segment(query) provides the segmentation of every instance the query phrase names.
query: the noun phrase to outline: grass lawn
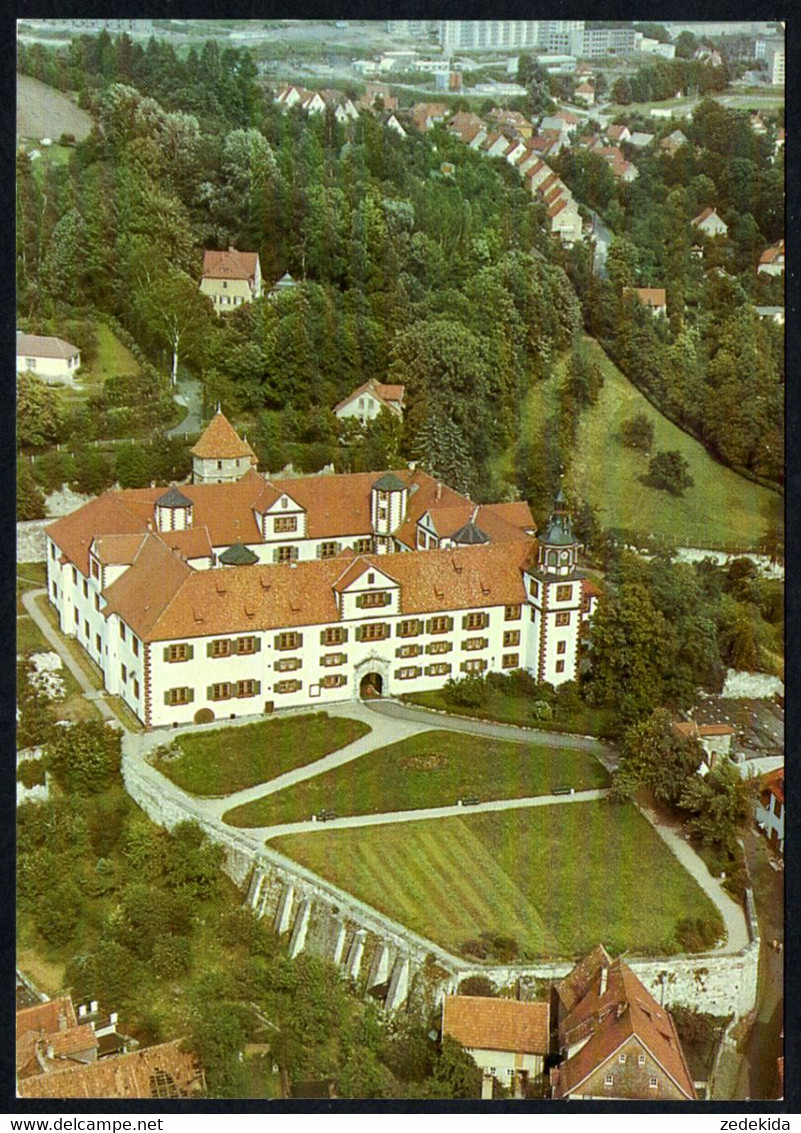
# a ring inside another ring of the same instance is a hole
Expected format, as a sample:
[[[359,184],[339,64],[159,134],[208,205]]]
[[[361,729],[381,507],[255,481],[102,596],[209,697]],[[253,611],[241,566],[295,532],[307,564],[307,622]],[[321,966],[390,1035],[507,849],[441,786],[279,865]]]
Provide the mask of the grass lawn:
[[[674,932],[680,918],[716,916],[714,906],[633,805],[590,802],[355,829],[330,830],[280,837],[271,842],[274,848],[454,953],[485,931],[516,939],[521,955],[533,958],[574,958],[601,941],[615,953],[659,954],[679,951]]]
[[[361,721],[327,716],[325,712],[307,715],[266,720],[250,725],[200,732],[179,737],[174,741],[181,753],[177,758],[154,758],[153,765],[182,789],[200,796],[221,796],[268,781],[294,768],[305,765],[342,748],[367,734],[371,729]]]
[[[24,563],[17,566],[16,581],[16,594],[17,598],[16,607],[17,614],[25,614],[26,612],[21,600],[22,593],[27,590],[45,587],[47,583],[46,563]]]
[[[549,748],[442,731],[428,731],[372,752],[358,760],[236,808],[224,815],[231,825],[251,827],[305,820],[321,809],[332,809],[339,816],[424,808],[430,806],[453,805],[462,797],[477,797],[482,801],[547,794],[555,786],[572,786],[578,789],[604,787],[609,779],[602,765],[585,752]]]
[[[568,491],[596,506],[603,526],[662,536],[685,546],[743,549],[755,546],[762,538],[775,493],[744,478],[711,458],[701,444],[665,418],[619,371],[593,338],[584,338],[591,357],[601,366],[606,380],[596,405],[581,412],[577,441],[566,477]],[[649,457],[623,445],[619,439],[620,423],[640,412],[655,424],[655,450],[678,450],[687,461],[695,484],[680,499],[641,483],[640,477],[647,472]],[[531,390],[523,414],[523,429],[538,435],[552,408],[561,379],[560,373]]]
[[[509,695],[499,689],[487,688],[486,703],[480,706],[470,707],[453,704],[441,690],[406,695],[402,698],[409,703],[466,716],[552,731],[584,735],[608,735],[612,722],[612,713],[604,709],[597,709],[583,703],[581,708],[567,716],[558,716],[550,720],[539,720],[533,715],[530,697]]]
[[[83,381],[86,386],[101,384],[109,377],[124,374],[139,374],[140,370],[139,364],[133,355],[117,338],[109,327],[101,322],[96,322],[95,327],[97,338],[97,354],[91,365],[87,366]]]
[[[17,637],[16,642],[17,653],[27,656],[36,652],[48,652],[51,648],[36,624],[27,613],[17,617],[16,624]]]

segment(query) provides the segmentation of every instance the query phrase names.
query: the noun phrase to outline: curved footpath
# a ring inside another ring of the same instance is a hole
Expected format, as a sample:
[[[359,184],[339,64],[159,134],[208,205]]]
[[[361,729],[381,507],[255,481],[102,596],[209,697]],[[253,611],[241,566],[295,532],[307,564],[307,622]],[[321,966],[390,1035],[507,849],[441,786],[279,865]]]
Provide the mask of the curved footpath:
[[[311,822],[252,829],[233,827],[221,821],[223,812],[358,758],[378,748],[426,730],[439,729],[549,746],[585,750],[597,756],[609,770],[614,761],[612,749],[593,738],[546,732],[463,717],[454,717],[389,701],[366,703],[354,701],[325,706],[329,714],[362,720],[371,726],[371,733],[336,752],[256,786],[222,798],[204,798],[192,796],[175,785],[147,762],[147,756],[152,750],[182,734],[252,724],[258,717],[135,734],[125,729],[103,698],[105,694],[94,689],[34,600],[47,592],[43,589],[25,591],[21,597],[26,610],[82,688],[86,697],[123,732],[123,755],[137,763],[142,773],[156,786],[157,790],[188,815],[203,819],[229,836],[233,832],[257,854],[268,836],[327,828]],[[750,942],[744,912],[709,872],[705,864],[686,841],[643,806],[641,812],[719,910],[727,929],[727,940],[717,953],[735,953]],[[455,806],[336,819],[330,825],[332,829],[412,821],[483,811],[572,803],[605,796],[606,789],[566,795],[500,800],[466,808]]]

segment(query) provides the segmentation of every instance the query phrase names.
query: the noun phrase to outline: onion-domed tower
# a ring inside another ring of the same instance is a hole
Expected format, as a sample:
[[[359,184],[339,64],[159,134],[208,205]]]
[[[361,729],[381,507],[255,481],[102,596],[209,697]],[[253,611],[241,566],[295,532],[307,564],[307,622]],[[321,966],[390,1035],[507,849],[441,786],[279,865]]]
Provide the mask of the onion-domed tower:
[[[533,651],[529,654],[530,664],[539,680],[557,684],[576,679],[578,672],[583,573],[576,568],[580,545],[573,531],[566,498],[560,488],[555,498],[553,511],[543,531],[538,536],[537,563],[527,572],[528,599],[531,609]]]

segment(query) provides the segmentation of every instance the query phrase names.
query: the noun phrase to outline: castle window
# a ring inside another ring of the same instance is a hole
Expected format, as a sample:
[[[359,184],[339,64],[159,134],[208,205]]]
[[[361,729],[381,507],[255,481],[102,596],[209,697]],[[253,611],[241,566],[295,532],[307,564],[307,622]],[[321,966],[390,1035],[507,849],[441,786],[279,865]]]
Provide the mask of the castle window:
[[[83,592],[84,598],[88,598],[88,584],[87,580],[83,580]]]
[[[261,687],[260,682],[252,679],[245,679],[237,682],[236,687],[236,696],[239,698],[246,698],[258,695]]]
[[[194,699],[194,690],[187,687],[179,687],[170,689],[165,692],[165,704],[169,706],[176,706],[190,704]]]
[[[573,591],[572,585],[559,585],[556,589],[556,601],[570,601],[572,597]]]
[[[390,626],[386,623],[369,623],[365,625],[357,628],[356,633],[357,640],[364,642],[382,640],[390,636]]]
[[[644,1066],[646,1061],[646,1056],[641,1053],[638,1056],[638,1066]]]
[[[558,557],[556,551],[548,551],[546,558],[547,565],[557,565]]]
[[[537,598],[539,594],[539,584],[535,579],[531,579],[529,583],[529,592],[532,597]]]
[[[372,549],[372,540],[369,538],[365,538],[354,541],[353,548],[356,553],[370,553]]]
[[[346,628],[342,627],[329,627],[321,632],[321,645],[338,645],[346,642],[348,632]]]
[[[95,579],[99,579],[100,575],[99,564],[94,560],[92,560],[91,567],[91,574]]]
[[[119,635],[121,640],[124,641],[126,640],[126,628],[124,623],[120,622],[119,627]]]
[[[284,694],[299,691],[302,687],[302,681],[294,679],[292,680],[285,680],[277,682],[274,688],[274,692]]]
[[[257,645],[255,637],[251,636],[246,636],[237,639],[236,645],[237,647],[237,653],[240,655],[248,655],[257,652]]]
[[[418,644],[407,644],[399,647],[396,651],[396,656],[400,658],[408,658],[420,655],[423,651],[422,646]]]
[[[83,633],[88,641],[90,633],[88,621],[84,620],[83,625]]]
[[[467,673],[476,673],[484,671],[487,667],[488,662],[484,659],[470,659],[462,662],[460,666],[461,670]]]
[[[281,502],[281,508],[283,509],[287,508],[288,504],[288,500],[286,497],[282,497]]]
[[[320,544],[320,558],[326,558],[335,557],[338,552],[339,544],[336,542],[328,541],[330,542],[324,542]]]
[[[373,572],[369,572],[367,577],[367,581],[370,585],[374,584],[375,580],[375,575]]]
[[[222,460],[217,460],[216,465],[217,463],[217,469],[220,470],[222,469]]]
[[[614,1084],[614,1074],[606,1074],[604,1082],[605,1086],[609,1087]]]
[[[402,637],[411,637],[416,636],[422,632],[422,623],[420,619],[407,619],[400,622],[397,627],[397,636]]]
[[[274,519],[274,530],[276,533],[295,532],[297,529],[297,516],[281,516]]]
[[[288,631],[276,635],[274,643],[277,650],[288,650],[302,647],[303,639],[302,634],[292,631]]]
[[[364,608],[375,608],[384,606],[391,603],[391,595],[385,591],[371,591],[357,596],[356,601],[357,607]]]
[[[570,612],[556,612],[555,622],[556,626],[566,626],[570,624]]]
[[[336,674],[328,674],[322,677],[320,681],[321,687],[328,688],[343,687],[347,682],[347,677],[343,674],[340,673]]]
[[[131,643],[134,656],[139,656],[139,641],[137,637],[132,634]]]
[[[556,663],[555,669],[557,673],[562,673],[565,669],[565,664],[564,660],[558,660]]]
[[[133,694],[134,698],[138,700],[140,696],[140,688],[138,679],[134,677],[133,682]]]
[[[100,611],[100,606],[99,595],[95,593],[94,598],[94,607],[96,611]]]
[[[446,616],[436,616],[429,619],[426,625],[426,631],[432,634],[445,633],[453,630],[453,619]]]
[[[452,642],[448,641],[436,641],[428,644],[425,649],[426,653],[432,655],[448,653],[452,650],[453,646]]]
[[[229,699],[231,695],[231,687],[229,682],[220,682],[209,686],[208,693],[208,699],[212,701],[219,701]]]
[[[504,616],[504,620],[509,621],[518,620],[521,616],[521,604],[513,604],[505,607]]]
[[[164,653],[164,660],[170,663],[183,662],[192,659],[193,653],[193,647],[186,643],[176,643],[165,648]]]
[[[627,1057],[625,1052],[621,1052],[619,1055],[619,1059],[618,1059],[620,1064],[625,1064],[627,1060]]]
[[[429,676],[438,676],[450,674],[452,670],[452,665],[447,662],[441,662],[428,665],[425,670],[425,674]]]
[[[519,668],[519,653],[511,653],[502,655],[502,668],[509,669]]]
[[[279,672],[298,670],[302,665],[302,659],[295,657],[292,658],[284,658],[280,659],[275,662],[275,670]]]
[[[120,673],[122,683],[127,683],[127,670],[126,666],[122,663]]]
[[[505,631],[503,635],[503,639],[502,643],[504,647],[516,646],[520,644],[520,633],[519,629],[514,631]]]
[[[347,663],[347,655],[343,653],[330,653],[322,656],[319,662],[321,666],[326,667],[338,666]]]
[[[395,675],[396,678],[401,680],[414,679],[420,676],[422,672],[422,668],[418,666],[407,666],[396,670]]]
[[[557,644],[557,654],[562,654],[566,653],[566,641],[559,641]]]
[[[658,1089],[658,1078],[652,1075],[649,1079],[649,1088],[654,1089]]]
[[[74,565],[72,568],[72,574],[73,584],[77,586],[78,578],[77,569]]]
[[[102,644],[100,635],[96,633],[95,638],[95,648],[98,653],[102,653]]]
[[[462,624],[462,628],[468,630],[477,630],[485,628],[489,623],[489,616],[486,612],[480,611],[473,611],[463,617]]]
[[[298,560],[298,548],[294,546],[282,546],[275,549],[274,554],[274,561],[278,563],[284,563]]]
[[[484,637],[475,637],[466,639],[462,643],[462,650],[471,651],[487,648],[488,644],[488,639]]]

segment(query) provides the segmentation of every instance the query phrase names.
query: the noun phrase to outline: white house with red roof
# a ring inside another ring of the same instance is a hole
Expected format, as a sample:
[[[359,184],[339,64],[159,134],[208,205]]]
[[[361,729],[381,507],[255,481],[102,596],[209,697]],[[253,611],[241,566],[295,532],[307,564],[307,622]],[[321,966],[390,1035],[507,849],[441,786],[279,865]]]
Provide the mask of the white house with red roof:
[[[719,216],[714,208],[708,207],[692,220],[692,225],[697,231],[701,232],[710,237],[725,236],[728,232],[728,227],[724,221]]]
[[[783,767],[763,776],[760,781],[760,795],[755,808],[755,816],[757,824],[774,847],[782,854],[784,853],[785,799],[784,776]]]
[[[201,293],[210,297],[218,314],[227,313],[244,303],[248,303],[260,297],[262,292],[262,278],[258,253],[241,251],[230,246],[226,251],[206,250],[204,254],[203,272],[200,284]]]
[[[459,995],[445,995],[442,1004],[441,1033],[460,1043],[482,1071],[482,1099],[492,1099],[494,1079],[511,1092],[513,1097],[526,1097],[527,1090],[543,1080],[545,1058],[549,1051],[550,1035],[550,1015],[548,1002],[527,1002],[502,998]]]
[[[73,384],[74,376],[81,363],[80,349],[59,337],[26,334],[17,330],[16,339],[16,372],[33,374],[49,384]]]
[[[782,239],[767,249],[761,254],[757,270],[758,274],[763,275],[774,276],[783,275],[785,270],[785,241]]]
[[[524,668],[555,684],[576,678],[580,624],[586,612],[583,573],[577,568],[577,546],[563,496],[538,540],[529,507],[523,502],[478,505],[420,470],[269,480],[255,472],[252,452],[219,411],[193,450],[198,475],[194,484],[107,492],[47,527],[47,591],[63,633],[74,637],[103,673],[106,690],[121,697],[147,727],[257,714],[277,708],[321,704],[376,692],[393,694],[437,689],[451,677]],[[240,460],[241,477],[215,482],[216,460]]]
[[[387,384],[371,379],[358,387],[335,406],[333,412],[341,420],[356,418],[363,424],[378,417],[384,408],[395,416],[401,418],[403,414],[405,388],[400,384]]]

